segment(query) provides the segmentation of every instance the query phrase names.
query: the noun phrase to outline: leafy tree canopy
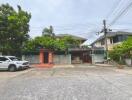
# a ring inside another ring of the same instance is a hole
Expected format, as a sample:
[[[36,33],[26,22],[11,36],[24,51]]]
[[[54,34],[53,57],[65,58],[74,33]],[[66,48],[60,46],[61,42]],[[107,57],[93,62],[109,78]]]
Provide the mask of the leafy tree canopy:
[[[132,53],[131,55],[132,49],[132,36],[130,37],[125,41],[121,44],[114,47],[112,51],[110,51],[109,55],[111,56],[109,57],[116,61],[119,62],[120,61],[120,57],[125,57],[132,58]]]
[[[66,43],[64,44],[67,44],[69,46],[79,46],[80,42],[79,40],[74,39],[70,36],[65,36],[62,38],[60,39]]]
[[[60,39],[55,38],[47,36],[43,36],[41,37],[37,37],[34,39],[29,40],[26,44],[25,42],[24,50],[23,48],[24,52],[28,52],[38,50],[41,48],[43,48],[56,51],[66,51],[68,47],[69,49],[70,45],[67,44],[70,44],[79,45],[78,41],[74,39],[73,38],[68,36],[69,37],[64,37]]]
[[[8,4],[3,4],[1,5],[0,6],[0,38],[1,36],[0,43],[0,51],[4,52],[6,54],[11,54],[15,55],[17,53],[21,53],[22,46],[24,41],[28,40],[29,36],[28,34],[29,30],[29,23],[31,16],[32,15],[27,12],[23,10],[22,10],[20,6],[16,7],[19,9],[17,11],[12,7]]]
[[[50,28],[44,28],[42,32],[42,36],[46,36],[53,37],[56,35],[53,33],[54,31],[52,26],[48,27]]]

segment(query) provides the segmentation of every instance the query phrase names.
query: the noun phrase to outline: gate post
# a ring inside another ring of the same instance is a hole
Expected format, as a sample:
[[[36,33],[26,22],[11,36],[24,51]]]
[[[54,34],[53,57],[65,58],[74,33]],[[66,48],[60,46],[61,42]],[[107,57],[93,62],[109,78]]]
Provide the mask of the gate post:
[[[40,60],[40,64],[43,64],[44,62],[44,50],[42,48],[40,51],[40,56],[39,54]]]
[[[52,64],[53,64],[53,53],[51,52],[49,52],[49,62],[47,63]]]

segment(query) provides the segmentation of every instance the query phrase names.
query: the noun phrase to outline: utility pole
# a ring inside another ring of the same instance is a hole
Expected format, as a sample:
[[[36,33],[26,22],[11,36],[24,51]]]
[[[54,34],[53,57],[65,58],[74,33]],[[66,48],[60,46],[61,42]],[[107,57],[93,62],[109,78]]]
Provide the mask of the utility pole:
[[[107,36],[108,30],[106,26],[106,20],[103,20],[103,24],[104,28],[103,27],[104,37],[105,46],[106,54],[106,59],[108,59],[108,47],[107,40]]]

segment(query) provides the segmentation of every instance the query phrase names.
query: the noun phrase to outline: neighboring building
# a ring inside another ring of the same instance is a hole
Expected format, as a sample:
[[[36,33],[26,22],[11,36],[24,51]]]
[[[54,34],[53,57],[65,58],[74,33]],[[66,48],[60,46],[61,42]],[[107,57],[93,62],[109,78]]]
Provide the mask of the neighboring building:
[[[114,46],[121,43],[129,37],[127,36],[132,36],[132,33],[128,32],[108,32],[107,35],[107,40],[108,50],[112,50]],[[90,45],[93,47],[104,47],[105,49],[105,41],[104,37],[105,39],[104,35],[100,37]]]
[[[105,49],[106,51],[105,46],[105,39],[104,35],[100,37],[91,44],[93,53],[92,56],[92,62],[95,63],[103,63],[105,59]],[[114,46],[117,46],[115,45],[120,44],[130,36],[132,36],[132,33],[128,32],[108,32],[107,35],[107,39],[108,51],[112,50]]]

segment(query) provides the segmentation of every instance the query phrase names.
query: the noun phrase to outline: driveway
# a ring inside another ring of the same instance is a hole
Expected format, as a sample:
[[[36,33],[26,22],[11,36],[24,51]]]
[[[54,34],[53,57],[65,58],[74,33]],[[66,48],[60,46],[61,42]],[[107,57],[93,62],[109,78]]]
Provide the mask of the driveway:
[[[75,68],[59,68],[45,69],[33,68],[25,71],[12,73],[4,72],[0,72],[0,79],[2,79],[0,83],[1,84],[0,89],[0,100],[132,100],[132,75],[129,75],[121,72],[117,72],[113,70],[110,68],[99,67],[93,66],[88,66],[78,65],[80,66],[75,65]],[[5,76],[3,75],[8,75],[4,78],[1,78]]]

